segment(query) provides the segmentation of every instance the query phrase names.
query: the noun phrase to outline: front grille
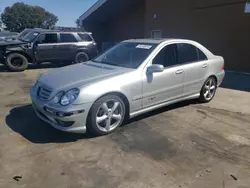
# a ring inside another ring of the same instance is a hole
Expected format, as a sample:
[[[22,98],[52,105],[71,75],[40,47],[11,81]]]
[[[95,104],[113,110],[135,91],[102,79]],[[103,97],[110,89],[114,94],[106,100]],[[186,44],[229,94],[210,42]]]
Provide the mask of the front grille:
[[[45,88],[41,86],[39,86],[37,90],[37,95],[40,99],[47,100],[50,98],[50,95],[52,91],[49,89]]]

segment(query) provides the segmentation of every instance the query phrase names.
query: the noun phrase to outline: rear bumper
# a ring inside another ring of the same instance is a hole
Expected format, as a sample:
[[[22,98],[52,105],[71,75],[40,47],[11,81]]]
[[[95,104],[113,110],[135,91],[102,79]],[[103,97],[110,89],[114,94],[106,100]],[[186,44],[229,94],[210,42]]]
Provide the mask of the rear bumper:
[[[223,80],[225,76],[225,71],[224,70],[220,72],[217,76],[217,85],[220,86],[223,81]]]

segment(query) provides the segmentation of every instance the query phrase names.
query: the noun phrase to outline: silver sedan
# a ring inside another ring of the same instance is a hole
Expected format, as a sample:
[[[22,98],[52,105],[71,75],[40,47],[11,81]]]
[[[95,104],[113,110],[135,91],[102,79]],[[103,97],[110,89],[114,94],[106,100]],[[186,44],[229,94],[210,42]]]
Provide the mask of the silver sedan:
[[[116,130],[123,122],[127,118],[131,118],[149,111],[174,103],[185,100],[194,99],[198,99],[202,102],[208,102],[212,100],[215,95],[216,89],[221,83],[224,77],[224,59],[220,56],[216,56],[203,46],[196,42],[188,40],[176,39],[163,39],[159,40],[149,39],[138,39],[124,41],[118,44],[91,61],[57,69],[51,70],[41,75],[35,84],[31,89],[30,93],[34,109],[38,117],[53,126],[53,127],[62,131],[78,133],[84,133],[88,130],[96,135],[103,135],[108,134]]]

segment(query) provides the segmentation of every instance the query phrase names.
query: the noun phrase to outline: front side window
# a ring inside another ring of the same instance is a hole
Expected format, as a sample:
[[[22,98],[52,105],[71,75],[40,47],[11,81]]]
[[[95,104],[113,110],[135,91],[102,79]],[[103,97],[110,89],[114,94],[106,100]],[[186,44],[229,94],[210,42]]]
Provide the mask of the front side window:
[[[143,62],[151,53],[155,48],[157,44],[146,43],[128,42],[122,42],[105,52],[101,55],[92,61],[96,62],[111,65],[131,68],[138,68]]]
[[[177,57],[177,45],[175,44],[170,44],[172,45],[168,45],[161,50],[154,59],[153,62],[153,64],[160,64],[164,66],[165,67],[169,67],[174,66],[178,64]]]
[[[78,33],[79,37],[84,41],[92,41],[92,38],[88,35],[90,34]]]
[[[78,42],[77,41],[74,35],[72,34],[68,34],[64,33],[66,34],[60,34],[60,38],[62,43],[74,42]]]
[[[57,38],[57,34],[55,33],[46,33],[48,34],[43,34],[39,36],[39,42],[43,44],[50,43],[57,43],[58,42]]]

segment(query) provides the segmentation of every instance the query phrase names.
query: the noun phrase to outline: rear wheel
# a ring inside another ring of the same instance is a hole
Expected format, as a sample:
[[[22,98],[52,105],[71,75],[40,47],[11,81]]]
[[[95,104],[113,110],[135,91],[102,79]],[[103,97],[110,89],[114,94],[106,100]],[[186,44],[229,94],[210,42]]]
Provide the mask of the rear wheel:
[[[93,105],[91,109],[89,114],[87,126],[90,132],[98,136],[105,135],[109,134],[117,129],[123,122],[125,115],[125,107],[124,103],[121,98],[115,95],[107,95],[97,100]]]
[[[213,98],[215,95],[217,88],[217,82],[215,78],[213,77],[209,77],[204,84],[201,91],[199,100],[202,102],[210,102]]]
[[[75,63],[81,63],[85,62],[89,60],[89,56],[84,52],[78,52],[75,57]]]
[[[11,71],[17,72],[24,71],[28,66],[28,61],[26,57],[21,54],[17,53],[12,53],[8,55],[7,54],[5,65],[6,63],[7,68]]]

